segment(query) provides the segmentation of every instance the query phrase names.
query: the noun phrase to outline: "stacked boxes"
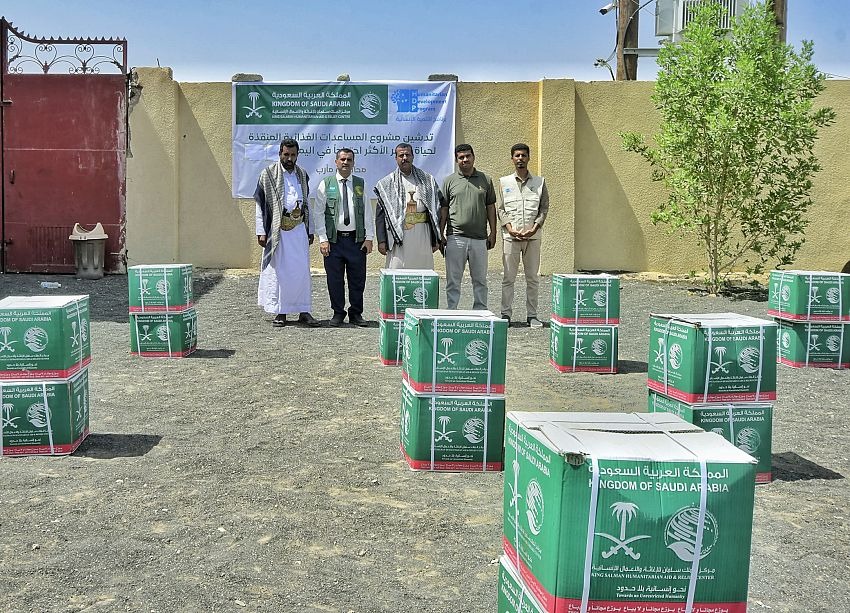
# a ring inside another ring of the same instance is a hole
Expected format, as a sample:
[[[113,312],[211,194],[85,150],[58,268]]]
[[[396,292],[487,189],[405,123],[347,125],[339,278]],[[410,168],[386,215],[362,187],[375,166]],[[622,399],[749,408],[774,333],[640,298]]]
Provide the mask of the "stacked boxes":
[[[506,360],[507,322],[488,311],[473,311],[409,309],[405,313],[402,347],[401,451],[409,466],[416,470],[475,471],[497,471],[503,468],[503,442],[505,408],[504,391]]]
[[[714,433],[708,433],[669,414],[531,413],[510,412],[507,419],[505,446],[506,466],[504,482],[503,571],[500,577],[500,599],[513,603],[498,610],[564,613],[571,611],[721,611],[742,613],[746,610],[754,494],[755,460]]]
[[[607,274],[591,275],[569,274],[554,274],[552,280],[552,310],[550,332],[550,362],[559,372],[578,372],[617,373],[619,308],[619,278]]]
[[[667,412],[678,416],[688,422],[721,436],[756,459],[756,483],[768,483],[771,479],[773,405],[769,403],[734,403],[688,404],[649,390],[648,408],[650,412]]]
[[[130,353],[147,357],[185,357],[197,348],[197,316],[193,305],[192,268],[191,264],[164,264],[160,265],[140,265],[129,267],[128,272],[130,331]]]
[[[0,301],[0,455],[59,455],[72,453],[89,433],[89,401],[88,368],[91,358],[89,331],[89,296],[76,296],[60,296],[8,297]]]
[[[769,288],[768,313],[774,316],[779,327],[777,352],[779,362],[794,367],[850,368],[850,274],[809,271],[781,271],[775,270],[770,273]]]
[[[771,450],[773,402],[776,398],[776,344],[777,327],[775,322],[732,313],[667,315],[650,314],[650,344],[648,362],[649,411],[671,411],[690,422],[715,432],[759,460],[756,482],[765,483],[771,480]]]
[[[379,353],[382,364],[395,366],[401,363],[400,349],[403,338],[403,329],[405,313],[408,308],[419,308],[423,309],[436,308],[439,302],[439,275],[432,270],[404,269],[381,269],[380,274],[379,299]]]

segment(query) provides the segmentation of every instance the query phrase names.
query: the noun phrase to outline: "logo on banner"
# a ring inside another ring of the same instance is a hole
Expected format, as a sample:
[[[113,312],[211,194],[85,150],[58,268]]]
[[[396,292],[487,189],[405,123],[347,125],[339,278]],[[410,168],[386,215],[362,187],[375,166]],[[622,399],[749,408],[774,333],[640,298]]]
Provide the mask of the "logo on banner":
[[[257,102],[260,96],[260,93],[256,91],[252,91],[248,93],[248,97],[251,102],[251,106],[243,106],[242,108],[248,111],[244,118],[249,119],[254,116],[258,118],[262,118],[261,110],[266,108],[263,106],[257,106]]]
[[[362,96],[359,103],[359,109],[361,114],[368,119],[375,119],[381,113],[382,107],[382,103],[380,97],[374,93],[369,92]]]
[[[840,293],[838,287],[832,287],[827,290],[826,295],[827,301],[832,304],[838,304],[840,299]]]
[[[607,301],[607,295],[605,291],[599,290],[593,294],[592,298],[594,303],[599,307],[604,307]]]
[[[841,341],[839,336],[833,335],[826,338],[826,345],[829,350],[833,352],[838,352],[841,347]]]
[[[415,89],[398,89],[392,94],[391,99],[396,105],[397,112],[402,113],[415,113],[419,111],[419,92]]]

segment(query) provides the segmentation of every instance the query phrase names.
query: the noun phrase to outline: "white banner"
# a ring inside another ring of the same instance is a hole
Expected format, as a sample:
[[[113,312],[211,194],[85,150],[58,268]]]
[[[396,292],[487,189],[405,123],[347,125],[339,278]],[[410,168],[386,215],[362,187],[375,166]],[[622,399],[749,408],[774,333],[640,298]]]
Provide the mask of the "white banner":
[[[370,197],[375,183],[396,168],[394,149],[398,143],[408,143],[413,147],[415,165],[432,174],[439,183],[454,170],[456,86],[455,82],[293,82],[271,83],[249,82],[232,84],[232,194],[234,198],[252,198],[262,169],[279,159],[280,140],[291,137],[300,143],[298,163],[310,176],[310,187],[313,194],[322,178],[336,172],[335,155],[340,148],[349,148],[355,152],[355,174],[364,178]]]

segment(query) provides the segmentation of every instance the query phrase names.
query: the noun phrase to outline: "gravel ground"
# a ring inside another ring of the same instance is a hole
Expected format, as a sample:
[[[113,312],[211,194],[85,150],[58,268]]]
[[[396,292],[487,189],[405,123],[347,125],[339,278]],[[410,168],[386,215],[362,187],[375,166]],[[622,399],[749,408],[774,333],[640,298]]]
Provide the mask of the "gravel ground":
[[[398,445],[399,368],[381,367],[377,356],[378,328],[272,328],[255,304],[257,275],[235,271],[195,271],[200,349],[186,360],[140,359],[128,355],[127,277],[113,276],[95,282],[34,275],[0,275],[0,296],[45,293],[90,293],[92,314],[91,435],[72,457],[0,458],[0,611],[256,611],[369,613],[383,611],[494,612],[501,525],[502,474],[412,473],[399,457]],[[773,440],[775,482],[757,489],[748,610],[850,612],[850,434],[850,372],[780,367]],[[733,299],[707,296],[680,284],[628,279],[622,281],[619,375],[559,374],[548,365],[548,331],[512,326],[508,341],[507,405],[509,410],[644,411],[649,312],[735,312],[764,316],[767,306],[758,292]],[[314,277],[314,314],[325,321],[330,316],[323,275]],[[367,278],[366,314],[376,314],[378,277]],[[541,318],[548,318],[549,278],[541,283]],[[499,274],[490,275],[490,305],[499,305]],[[524,320],[522,281],[518,281],[515,316]],[[40,290],[40,280],[60,280],[61,290]],[[462,307],[471,301],[471,287],[464,286]]]

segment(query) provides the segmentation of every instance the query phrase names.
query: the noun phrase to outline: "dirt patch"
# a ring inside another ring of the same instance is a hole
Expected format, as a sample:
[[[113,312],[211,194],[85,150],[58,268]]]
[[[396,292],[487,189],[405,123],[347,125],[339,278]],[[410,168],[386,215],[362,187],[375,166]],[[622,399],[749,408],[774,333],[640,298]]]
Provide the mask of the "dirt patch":
[[[247,270],[197,273],[199,352],[183,360],[145,360],[129,356],[126,277],[89,281],[32,275],[0,276],[0,296],[40,294],[40,280],[61,280],[61,292],[92,295],[91,436],[72,457],[0,458],[0,564],[3,576],[0,603],[2,611],[139,611],[482,612],[495,610],[502,509],[502,474],[429,474],[410,472],[398,454],[399,369],[379,365],[377,326],[310,329],[296,326],[276,330],[255,306],[256,274]],[[749,600],[750,611],[850,611],[850,450],[850,372],[780,367],[774,430],[774,463],[777,481],[757,489]],[[619,375],[560,374],[548,365],[548,329],[510,328],[508,343],[507,400],[508,410],[644,411],[649,312],[733,311],[764,317],[766,303],[748,298],[712,297],[689,291],[688,282],[649,282],[627,278],[622,283]],[[325,321],[330,316],[323,275],[314,277],[314,314]],[[366,294],[367,315],[377,313],[377,277],[368,276]],[[548,319],[549,278],[541,286],[541,319]],[[490,305],[499,305],[500,278],[490,277]],[[524,319],[522,282],[518,282],[514,319]],[[466,285],[461,306],[471,303],[471,288]]]

